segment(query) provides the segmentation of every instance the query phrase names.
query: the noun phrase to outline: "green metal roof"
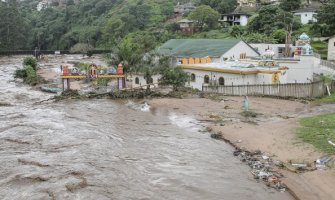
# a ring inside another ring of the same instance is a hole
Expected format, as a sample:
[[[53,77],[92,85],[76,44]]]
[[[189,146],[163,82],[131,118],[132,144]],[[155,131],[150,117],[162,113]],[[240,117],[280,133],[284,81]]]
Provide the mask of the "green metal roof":
[[[171,55],[177,57],[204,57],[208,56],[213,57],[219,57],[236,45],[236,44],[242,40],[236,39],[171,39],[158,48],[158,53],[165,55]]]

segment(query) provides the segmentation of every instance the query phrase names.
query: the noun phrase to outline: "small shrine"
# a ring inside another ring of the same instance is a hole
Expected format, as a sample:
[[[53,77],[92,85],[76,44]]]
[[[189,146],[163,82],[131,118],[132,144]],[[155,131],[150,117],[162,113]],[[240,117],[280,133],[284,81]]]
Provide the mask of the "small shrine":
[[[68,65],[64,64],[60,66],[62,72],[61,76],[63,87],[63,91],[70,89],[70,80],[73,79],[77,80],[80,79],[97,79],[104,78],[117,79],[118,87],[118,89],[124,89],[125,77],[122,63],[118,65],[117,69],[113,68],[115,67],[110,67],[105,70],[99,70],[98,66],[94,64],[92,64],[89,66],[87,71],[83,71],[81,72],[78,68],[74,67],[70,69]]]
[[[299,37],[299,38],[296,42],[296,47],[294,51],[294,55],[295,57],[304,56],[308,56],[313,55],[313,50],[310,44],[310,38],[306,33],[302,33]]]

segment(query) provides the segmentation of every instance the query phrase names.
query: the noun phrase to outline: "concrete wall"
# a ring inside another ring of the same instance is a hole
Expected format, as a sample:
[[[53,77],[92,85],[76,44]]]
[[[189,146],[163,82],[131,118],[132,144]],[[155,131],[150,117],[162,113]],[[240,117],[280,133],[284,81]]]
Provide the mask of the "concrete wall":
[[[140,75],[140,74],[138,75],[134,74],[127,77],[127,79],[131,81],[131,87],[134,88],[138,88],[138,87],[147,85],[145,78],[144,80],[144,75]],[[160,78],[160,75],[154,75],[152,76],[153,80],[153,84],[156,86],[157,86],[159,78]],[[136,78],[138,78],[139,82],[138,85],[136,82]]]
[[[316,21],[318,20],[312,15],[314,15],[318,14],[314,12],[298,12],[300,13],[296,13],[293,15],[299,16],[302,24],[306,24],[310,22],[309,21],[317,22]]]
[[[228,59],[232,58],[236,60],[240,58],[240,54],[242,53],[246,53],[246,56],[249,57],[255,57],[260,56],[254,51],[256,50],[252,49],[249,45],[248,46],[245,42],[241,41],[238,43],[224,54],[222,55],[220,59],[222,63],[225,60],[223,59]]]
[[[245,85],[249,83],[250,84],[255,84],[257,75],[250,75],[230,74],[217,72],[213,72],[196,70],[188,69],[184,69],[184,71],[190,74],[190,75],[194,73],[196,78],[194,82],[191,81],[185,85],[196,89],[202,90],[202,86],[204,83],[204,79],[205,75],[209,75],[210,81],[213,80],[218,82],[220,77],[223,77],[225,81],[225,85]]]
[[[330,60],[335,60],[335,37],[333,37],[329,39],[328,44],[328,55],[327,59]]]
[[[248,16],[244,15],[241,15],[240,18],[240,25],[242,26],[246,26],[248,22]]]
[[[225,81],[225,85],[229,86],[234,85],[244,85],[267,84],[271,84],[273,83],[272,78],[273,74],[262,74],[264,73],[256,74],[245,75],[239,74],[232,74],[217,72],[204,71],[189,69],[184,69],[184,71],[190,74],[194,74],[196,78],[195,77],[195,81],[190,81],[190,82],[186,84],[186,86],[201,90],[203,85],[208,85],[210,84],[205,84],[204,79],[204,77],[208,74],[210,81],[216,81],[216,82],[218,86],[219,82],[220,77],[223,77]],[[279,82],[282,83],[286,83],[287,79],[287,75],[288,73],[283,71],[279,76]]]
[[[312,81],[313,81],[313,74],[315,70],[316,64],[316,58],[313,56],[300,56],[300,62],[299,60],[293,61],[278,61],[279,65],[288,67],[289,69],[287,72],[287,83],[296,83],[294,82],[301,83],[308,83]]]

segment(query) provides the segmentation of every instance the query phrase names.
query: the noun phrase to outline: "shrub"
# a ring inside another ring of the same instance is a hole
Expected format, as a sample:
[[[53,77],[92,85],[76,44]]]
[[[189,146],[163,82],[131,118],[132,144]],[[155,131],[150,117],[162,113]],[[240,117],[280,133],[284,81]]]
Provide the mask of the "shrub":
[[[25,59],[24,57],[23,66],[31,66],[36,72],[37,68],[37,60],[33,57],[26,57]]]
[[[258,114],[252,111],[244,111],[240,114],[245,117],[250,117],[254,118],[257,117]]]
[[[27,76],[26,70],[24,69],[18,69],[15,71],[14,78],[18,78],[25,79]]]
[[[173,86],[173,90],[177,92],[178,88],[183,87],[185,84],[189,79],[189,77],[187,73],[178,68],[166,68],[168,69],[164,69],[161,73],[162,77],[161,78],[160,83],[164,85],[171,85]]]
[[[19,78],[23,79],[24,84],[25,83],[33,86],[38,84],[40,81],[39,77],[38,77],[36,72],[33,67],[32,68],[29,64],[28,66],[26,66],[22,69],[18,69],[15,71],[14,78]]]

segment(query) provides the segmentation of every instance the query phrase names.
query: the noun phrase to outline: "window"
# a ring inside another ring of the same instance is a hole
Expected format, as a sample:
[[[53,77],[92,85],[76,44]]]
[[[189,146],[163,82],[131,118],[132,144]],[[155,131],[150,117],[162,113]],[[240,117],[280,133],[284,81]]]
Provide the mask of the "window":
[[[191,82],[195,82],[196,81],[196,77],[195,74],[192,73],[191,76]]]
[[[225,86],[225,81],[223,77],[220,77],[219,80],[219,85],[223,86],[224,84]]]
[[[209,83],[209,77],[210,76],[206,75],[204,77],[204,83],[207,84]]]
[[[307,14],[305,14],[305,17],[307,17]]]
[[[135,79],[135,84],[139,84],[139,78],[137,76]]]

